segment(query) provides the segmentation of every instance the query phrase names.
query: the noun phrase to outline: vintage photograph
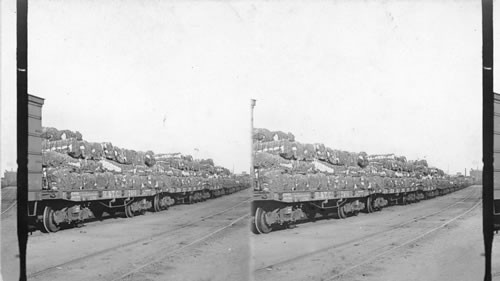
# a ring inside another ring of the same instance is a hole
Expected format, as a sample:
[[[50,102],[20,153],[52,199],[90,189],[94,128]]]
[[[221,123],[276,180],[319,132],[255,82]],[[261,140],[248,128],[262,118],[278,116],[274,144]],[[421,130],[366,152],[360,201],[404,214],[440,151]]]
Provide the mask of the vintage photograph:
[[[202,3],[174,1],[45,1],[28,1],[28,186],[17,186],[15,180],[16,164],[16,75],[16,40],[4,50],[12,55],[5,57],[9,67],[5,69],[9,84],[2,89],[2,127],[13,134],[2,134],[2,169],[5,179],[2,183],[2,241],[1,256],[3,281],[19,280],[19,252],[16,225],[16,192],[19,187],[28,190],[28,221],[29,231],[26,260],[27,280],[245,280],[249,278],[249,259],[248,226],[251,195],[250,182],[250,111],[238,79],[245,72],[245,64],[240,61],[241,46],[232,43],[248,34],[240,31],[244,26],[229,7],[215,2]],[[4,12],[14,26],[5,36],[15,37],[16,2],[10,1]]]
[[[24,270],[28,281],[79,280],[280,281],[482,280],[489,255],[483,235],[483,138],[483,71],[495,72],[492,64],[484,64],[482,1],[396,1],[332,0],[294,1],[68,0],[28,0],[26,31],[19,24],[19,1],[1,1],[1,163],[0,280],[21,280]],[[18,135],[18,98],[27,75],[27,132]],[[500,276],[500,245],[494,234],[491,271],[494,280]],[[18,235],[19,223],[28,229],[25,270]],[[27,160],[16,153],[26,137]],[[18,43],[27,31],[27,58]],[[27,162],[27,184],[18,183],[18,175],[22,175]],[[500,38],[500,26],[496,22],[493,37]],[[500,134],[497,108],[495,134]],[[496,197],[500,199],[500,185],[496,182]],[[500,104],[500,95],[494,94],[496,105]],[[498,162],[494,173],[500,174]]]
[[[484,250],[482,228],[482,139],[481,2],[468,1],[404,2],[396,1],[364,2],[319,1],[312,3],[271,3],[265,6],[272,12],[262,16],[259,43],[271,64],[267,70],[270,78],[252,98],[252,153],[254,193],[251,230],[252,268],[255,280],[482,280],[484,273]],[[497,258],[493,272],[500,269]]]

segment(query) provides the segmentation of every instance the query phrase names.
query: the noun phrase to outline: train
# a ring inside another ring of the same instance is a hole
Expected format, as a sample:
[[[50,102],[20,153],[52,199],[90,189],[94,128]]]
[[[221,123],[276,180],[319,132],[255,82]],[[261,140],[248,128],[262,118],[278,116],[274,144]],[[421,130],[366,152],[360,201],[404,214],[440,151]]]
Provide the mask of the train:
[[[345,181],[328,176],[345,164],[340,163],[329,171],[324,169],[325,174],[314,172],[310,175],[308,171],[299,169],[291,174],[284,170],[294,170],[293,166],[299,163],[315,167],[318,172],[318,160],[313,160],[315,156],[309,156],[312,161],[302,161],[304,156],[298,153],[299,149],[292,149],[301,145],[293,143],[294,138],[282,133],[283,139],[275,141],[281,137],[276,133],[274,138],[265,136],[260,138],[272,141],[262,144],[257,140],[254,145],[254,157],[262,157],[253,168],[253,176],[254,195],[251,207],[251,231],[256,234],[264,234],[305,221],[331,217],[342,219],[357,215],[361,212],[370,213],[379,211],[388,206],[395,205],[405,205],[447,194],[469,186],[473,184],[473,179],[464,175],[446,176],[441,170],[434,168],[428,169],[434,171],[441,171],[433,175],[424,175],[403,181],[402,174],[395,177],[399,184],[396,185],[384,182],[367,181],[367,177],[356,177],[362,180],[357,184],[353,183],[342,185],[337,183]],[[368,158],[363,152],[350,160],[346,157],[344,162],[351,161],[352,165],[360,165],[356,169],[364,170],[361,165],[368,165],[364,158]],[[325,150],[324,145],[317,145],[316,153],[321,153],[321,149]],[[260,132],[271,132],[268,130],[259,129],[254,140],[258,139]],[[308,154],[314,155],[314,147],[310,147]],[[323,184],[317,181],[323,177]],[[295,158],[295,162],[286,160]]]
[[[251,229],[254,234],[266,234],[277,229],[282,229],[301,221],[312,220],[323,217],[332,217],[340,219],[344,219],[350,216],[356,216],[361,212],[370,213],[382,210],[385,206],[410,204],[451,193],[469,186],[473,183],[471,178],[461,177],[449,182],[442,181],[440,184],[432,186],[418,186],[402,188],[390,188],[342,190],[314,191],[296,191],[276,192],[265,190],[254,190],[254,199],[251,206]],[[256,173],[256,184],[259,185],[258,173]]]
[[[148,211],[159,212],[167,209],[174,204],[190,204],[233,193],[248,188],[250,183],[247,175],[232,175],[226,178],[214,179],[208,184],[193,186],[186,185],[176,186],[161,185],[135,188],[87,189],[54,189],[48,188],[48,183],[44,174],[42,144],[42,109],[45,99],[29,94],[28,99],[28,211],[28,226],[31,231],[38,229],[46,233],[57,232],[63,227],[81,224],[90,219],[101,219],[105,212],[111,215],[121,213],[130,218]]]

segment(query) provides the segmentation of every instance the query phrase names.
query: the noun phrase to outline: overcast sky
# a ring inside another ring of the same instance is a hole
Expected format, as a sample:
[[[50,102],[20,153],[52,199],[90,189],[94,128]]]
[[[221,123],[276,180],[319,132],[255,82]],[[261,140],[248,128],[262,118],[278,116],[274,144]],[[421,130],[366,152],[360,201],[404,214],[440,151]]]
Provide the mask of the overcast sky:
[[[236,171],[249,170],[249,98],[256,98],[255,126],[292,132],[300,142],[321,142],[332,148],[372,153],[396,153],[412,159],[425,158],[430,164],[452,173],[482,166],[481,115],[481,1],[255,1],[59,1],[38,0],[29,2],[29,93],[45,98],[43,125],[79,130],[88,141],[108,141],[125,148],[163,152],[182,152],[201,157],[211,157],[219,164]],[[15,1],[2,1],[2,52],[1,115],[2,119],[1,170],[15,168]]]

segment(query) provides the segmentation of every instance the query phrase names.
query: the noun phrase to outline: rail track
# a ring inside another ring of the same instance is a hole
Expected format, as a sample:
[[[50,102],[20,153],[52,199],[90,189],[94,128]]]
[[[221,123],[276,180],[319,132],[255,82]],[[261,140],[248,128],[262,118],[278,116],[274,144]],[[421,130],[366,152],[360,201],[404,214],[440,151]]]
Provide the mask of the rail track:
[[[361,262],[347,268],[343,270],[339,273],[325,280],[326,281],[335,280],[358,268],[363,265],[367,264],[376,260],[388,254],[389,253],[404,247],[421,239],[428,235],[437,231],[443,228],[453,222],[469,213],[482,203],[480,199],[478,202],[468,209],[460,214],[448,220],[440,225],[429,230],[399,245],[390,248]]]
[[[86,255],[81,256],[46,268],[29,274],[28,278],[32,279],[45,276],[55,272],[59,272],[63,268],[69,268],[72,266],[81,266],[92,260],[120,252],[127,252],[130,248],[141,247],[145,245],[162,244],[172,244],[172,249],[164,253],[157,254],[160,257],[171,255],[206,239],[230,227],[239,221],[248,217],[249,204],[251,197],[225,209],[186,223],[174,228],[163,231],[125,243],[111,247]],[[188,232],[189,228],[195,228],[200,227],[206,228],[202,235],[189,237],[188,242],[184,241],[177,243],[172,243],[176,238],[189,236],[182,232]],[[117,280],[122,279],[131,274],[158,260],[158,258],[142,262],[140,266],[135,265],[128,267],[133,269],[124,274],[119,274],[120,276]],[[248,208],[241,207],[246,204]],[[224,222],[221,226],[220,220]],[[175,246],[182,245],[179,247]]]
[[[271,264],[259,267],[254,271],[256,275],[272,271],[274,269],[289,265],[295,262],[313,258],[321,254],[329,251],[345,249],[354,244],[359,245],[362,243],[367,244],[398,230],[401,230],[412,224],[423,222],[422,228],[428,231],[418,234],[406,239],[403,243],[381,250],[380,253],[373,255],[337,273],[325,280],[335,280],[342,276],[359,267],[402,247],[412,243],[446,226],[452,222],[465,215],[475,208],[481,203],[481,199],[477,197],[477,190],[471,189],[465,196],[454,202],[445,206],[434,212],[417,217],[399,224],[394,225],[386,229],[365,235],[340,243],[332,245],[307,253],[299,255]],[[436,227],[430,228],[424,224],[426,223],[425,219],[437,216],[447,211],[457,211],[452,207],[459,206],[459,209],[463,208],[466,203],[470,203],[472,198],[473,206],[461,212],[457,216],[453,215],[451,219],[446,219],[445,222]],[[457,193],[452,193],[444,196],[449,196]]]
[[[231,222],[191,242],[181,247],[166,253],[164,253],[160,256],[146,263],[131,270],[117,278],[110,280],[112,281],[116,281],[124,279],[128,277],[132,277],[134,273],[139,273],[143,269],[155,263],[159,262],[167,257],[172,255],[186,248],[190,247],[207,239],[225,230],[239,222],[249,217],[249,214],[245,214],[235,219]]]
[[[17,202],[15,202],[13,203],[3,211],[2,210],[1,215],[4,215],[6,213],[12,208],[17,205]]]

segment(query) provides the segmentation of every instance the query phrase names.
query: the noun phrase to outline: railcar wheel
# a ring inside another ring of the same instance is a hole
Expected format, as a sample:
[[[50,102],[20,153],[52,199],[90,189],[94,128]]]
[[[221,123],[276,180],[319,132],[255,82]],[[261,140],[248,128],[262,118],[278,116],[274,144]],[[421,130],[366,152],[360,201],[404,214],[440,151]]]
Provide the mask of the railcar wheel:
[[[127,218],[131,218],[134,217],[134,213],[130,204],[126,206],[125,207],[125,214]]]
[[[56,232],[61,229],[60,228],[54,221],[54,211],[51,206],[47,206],[44,208],[43,217],[43,230],[48,233],[51,232]]]
[[[256,209],[255,218],[255,223],[256,229],[259,233],[264,234],[266,234],[272,231],[272,229],[267,223],[265,218],[266,210],[265,212],[262,208],[258,208]]]
[[[372,199],[369,195],[366,200],[366,212],[369,213],[373,213],[374,211],[372,203]]]
[[[160,203],[160,199],[159,195],[155,195],[153,199],[153,208],[154,212],[160,212],[161,210]]]
[[[260,234],[258,230],[257,231],[255,216],[252,216],[251,219],[250,224],[251,232],[255,234]]]
[[[337,208],[337,212],[333,215],[338,219],[345,219],[347,217],[346,213],[344,209],[344,206],[341,206]]]

